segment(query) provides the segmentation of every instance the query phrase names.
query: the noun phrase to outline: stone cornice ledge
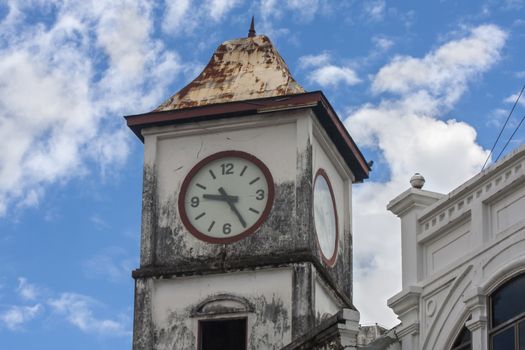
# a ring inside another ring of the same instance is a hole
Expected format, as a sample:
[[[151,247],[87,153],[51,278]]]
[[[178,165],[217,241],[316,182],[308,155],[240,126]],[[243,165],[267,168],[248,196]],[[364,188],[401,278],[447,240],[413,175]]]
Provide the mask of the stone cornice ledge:
[[[388,306],[400,317],[410,311],[419,307],[419,301],[422,291],[421,287],[412,286],[408,286],[404,290],[392,297],[387,301]]]
[[[486,327],[487,323],[487,318],[488,317],[484,316],[478,319],[474,320],[468,320],[465,324],[466,327],[472,332],[473,332],[479,329],[483,329]]]
[[[397,335],[401,338],[411,334],[414,335],[419,333],[420,326],[419,321],[419,303],[423,288],[415,286],[408,286],[402,291],[391,298],[387,302],[388,306],[397,314],[401,323],[398,327]]]
[[[397,331],[397,335],[400,337],[398,338],[403,338],[407,335],[412,334],[414,335],[419,333],[419,322],[415,322],[405,327],[399,327],[401,328]]]
[[[460,199],[469,193],[486,186],[487,182],[492,182],[495,178],[508,170],[508,168],[520,163],[525,156],[525,144],[524,143],[505,156],[496,163],[492,164],[488,167],[453,190],[449,193],[443,196],[443,199],[428,207],[421,215],[420,219],[424,221],[430,217],[441,211],[455,201]],[[518,176],[523,175],[523,168],[516,172]],[[492,186],[493,191],[496,186]],[[503,185],[506,182],[502,182]]]
[[[409,188],[391,201],[387,204],[387,209],[393,213],[398,216],[402,216],[405,212],[415,206],[419,206],[423,208],[431,205],[445,196],[445,195],[435,192],[413,188]]]

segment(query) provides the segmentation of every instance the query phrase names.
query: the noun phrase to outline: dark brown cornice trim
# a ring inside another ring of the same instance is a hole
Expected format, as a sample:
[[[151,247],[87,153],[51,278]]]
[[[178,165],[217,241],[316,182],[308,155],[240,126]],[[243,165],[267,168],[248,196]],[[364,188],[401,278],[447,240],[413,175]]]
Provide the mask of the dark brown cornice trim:
[[[142,134],[142,129],[151,127],[217,119],[267,113],[282,110],[312,108],[320,123],[327,133],[356,178],[356,182],[361,182],[368,177],[370,169],[364,157],[330,104],[321,91],[315,91],[306,93],[258,99],[215,104],[205,106],[179,109],[175,110],[125,116],[128,126],[140,140],[144,141]]]

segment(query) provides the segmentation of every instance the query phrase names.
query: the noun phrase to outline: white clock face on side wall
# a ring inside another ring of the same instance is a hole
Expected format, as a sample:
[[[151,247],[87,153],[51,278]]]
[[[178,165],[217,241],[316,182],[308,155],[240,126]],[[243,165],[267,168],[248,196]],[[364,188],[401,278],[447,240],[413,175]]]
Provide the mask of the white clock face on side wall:
[[[334,264],[337,255],[338,235],[337,213],[334,195],[330,182],[326,173],[322,168],[317,171],[314,183],[313,205],[315,229],[319,247],[324,262],[331,266]]]
[[[252,155],[239,151],[224,151],[212,155],[199,162],[189,173],[183,182],[179,196],[179,212],[183,223],[190,233],[202,240],[212,243],[231,243],[239,240],[256,231],[268,216],[274,198],[274,186],[272,177],[267,167],[258,159]]]

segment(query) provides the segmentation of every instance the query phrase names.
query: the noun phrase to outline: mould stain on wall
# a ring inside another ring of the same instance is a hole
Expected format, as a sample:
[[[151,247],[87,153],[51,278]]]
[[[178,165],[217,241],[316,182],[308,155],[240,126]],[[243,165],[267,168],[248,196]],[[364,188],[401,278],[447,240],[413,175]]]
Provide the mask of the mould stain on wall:
[[[260,349],[269,350],[276,350],[280,349],[285,345],[286,339],[290,339],[289,333],[291,328],[289,315],[291,311],[285,307],[285,302],[273,294],[271,300],[267,300],[265,296],[251,296],[246,299],[255,306],[255,313],[248,313],[250,341],[249,342],[249,349],[256,350]],[[155,325],[154,338],[155,336],[155,349],[163,350],[184,349],[195,349],[196,343],[196,329],[198,320],[191,317],[191,311],[195,306],[189,306],[183,312],[170,311],[165,323]],[[235,313],[224,313],[236,319]],[[245,313],[238,315],[241,317],[246,317]]]
[[[157,170],[155,166],[145,164],[143,174],[142,212],[141,235],[141,253],[140,262],[141,266],[155,265],[155,236],[157,224],[157,207],[158,203],[157,186]]]
[[[156,250],[155,260],[158,265],[175,265],[181,263],[192,263],[206,264],[210,266],[220,266],[226,257],[225,264],[244,257],[251,256],[274,255],[287,251],[291,251],[295,248],[306,248],[308,243],[307,237],[294,235],[295,199],[295,183],[290,181],[275,185],[275,197],[272,209],[268,218],[258,231],[242,240],[228,245],[218,244],[211,244],[201,241],[189,234],[178,218],[177,205],[177,193],[172,194],[159,205],[158,222],[156,229],[155,252]]]
[[[291,328],[291,321],[289,317],[290,310],[286,308],[284,302],[274,295],[269,302],[264,296],[253,298],[252,301],[256,307],[257,312],[253,326],[251,328],[250,349],[261,349],[276,350],[281,349],[285,344],[282,342],[287,338],[286,334],[290,332]]]
[[[195,349],[196,339],[193,330],[187,326],[186,322],[189,318],[189,312],[181,313],[171,312],[168,317],[167,324],[163,326],[157,325],[155,332],[155,349],[161,350],[188,349]]]

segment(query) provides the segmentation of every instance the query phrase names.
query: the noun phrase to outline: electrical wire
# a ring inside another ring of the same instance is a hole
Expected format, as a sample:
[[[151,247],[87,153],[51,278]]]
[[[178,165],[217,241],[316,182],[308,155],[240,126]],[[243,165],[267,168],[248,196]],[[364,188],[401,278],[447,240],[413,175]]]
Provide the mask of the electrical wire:
[[[481,170],[482,171],[483,171],[494,150],[494,149],[498,142],[514,110],[522,94],[525,89],[525,84],[524,84],[506,120],[497,137],[487,157]],[[517,130],[518,129],[516,129],[511,137],[512,139],[512,137]],[[499,160],[499,157],[503,151],[502,151],[498,157]],[[507,143],[510,142],[510,138]],[[507,146],[506,144],[505,147]]]
[[[497,162],[504,151],[505,149],[508,145],[520,127],[521,125],[525,120],[525,113],[523,117],[521,120],[510,137],[497,157],[495,161],[496,162]]]

